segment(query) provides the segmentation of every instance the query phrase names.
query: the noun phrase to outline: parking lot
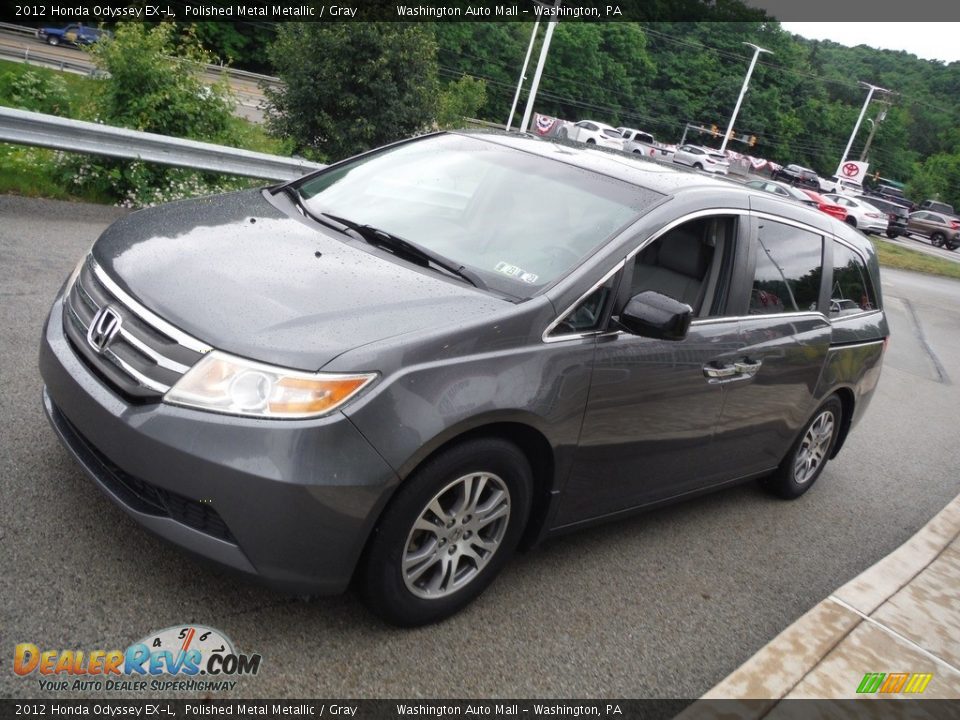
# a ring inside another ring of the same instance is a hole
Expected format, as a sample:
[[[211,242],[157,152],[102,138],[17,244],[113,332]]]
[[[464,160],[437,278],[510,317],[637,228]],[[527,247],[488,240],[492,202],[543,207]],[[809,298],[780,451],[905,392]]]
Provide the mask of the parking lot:
[[[557,539],[516,559],[478,603],[441,625],[410,631],[388,628],[368,614],[354,596],[308,599],[283,597],[194,558],[148,534],[100,494],[59,444],[42,415],[36,358],[42,321],[58,288],[87,246],[120,211],[112,208],[0,196],[0,328],[0,368],[5,392],[0,396],[2,481],[0,493],[0,575],[3,579],[0,623],[0,696],[43,697],[34,679],[19,679],[10,670],[10,649],[17,642],[32,642],[44,649],[119,649],[157,629],[190,622],[219,628],[243,651],[264,656],[259,676],[242,681],[233,695],[248,697],[694,697],[704,692],[832,590],[901,544],[960,491],[960,449],[955,432],[960,380],[960,282],[884,269],[883,294],[893,333],[881,381],[869,412],[811,492],[792,504],[774,499],[752,483],[670,508]]]

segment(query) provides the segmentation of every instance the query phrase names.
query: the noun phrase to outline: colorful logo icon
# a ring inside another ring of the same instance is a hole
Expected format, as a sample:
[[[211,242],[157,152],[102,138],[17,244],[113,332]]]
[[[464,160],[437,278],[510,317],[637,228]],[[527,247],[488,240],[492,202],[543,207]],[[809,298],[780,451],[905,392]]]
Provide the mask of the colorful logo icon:
[[[900,693],[913,694],[922,694],[933,677],[933,673],[884,673],[866,673],[860,683],[856,692],[860,694],[896,694]]]
[[[203,690],[232,689],[236,682],[221,680],[238,676],[256,675],[260,670],[261,654],[239,654],[230,640],[223,632],[200,624],[169,627],[146,636],[125,649],[65,650],[43,650],[34,643],[20,643],[15,646],[13,667],[15,674],[23,677],[37,675],[42,690],[161,690]],[[186,679],[192,682],[160,681],[164,676]],[[72,684],[64,678],[76,678]],[[131,684],[130,679],[140,680]],[[208,676],[201,680],[197,676]]]

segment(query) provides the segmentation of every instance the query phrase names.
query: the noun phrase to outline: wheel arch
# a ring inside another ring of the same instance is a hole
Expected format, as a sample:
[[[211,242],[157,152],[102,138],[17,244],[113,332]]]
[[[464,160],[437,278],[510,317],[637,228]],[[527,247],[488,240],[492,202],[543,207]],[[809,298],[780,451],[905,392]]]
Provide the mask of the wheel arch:
[[[520,548],[528,548],[536,544],[541,538],[552,509],[557,486],[557,451],[535,417],[514,413],[498,414],[476,417],[451,427],[423,444],[397,471],[399,481],[379,509],[375,520],[371,523],[361,556],[366,555],[366,549],[383,515],[390,506],[396,493],[416,470],[433,457],[455,445],[476,438],[494,437],[503,439],[516,445],[530,462],[534,482],[530,512],[520,544]]]
[[[837,396],[841,403],[843,413],[836,442],[830,455],[830,459],[836,457],[842,447],[851,427],[856,403],[855,395],[852,389],[846,386],[842,386],[835,389],[831,394]]]
[[[530,547],[541,537],[543,528],[547,520],[556,488],[557,466],[556,451],[544,432],[532,422],[525,418],[489,418],[481,422],[455,428],[425,445],[426,450],[401,468],[399,487],[418,468],[431,458],[457,444],[477,438],[500,438],[517,446],[526,457],[530,465],[533,477],[532,499],[530,512],[520,547]]]

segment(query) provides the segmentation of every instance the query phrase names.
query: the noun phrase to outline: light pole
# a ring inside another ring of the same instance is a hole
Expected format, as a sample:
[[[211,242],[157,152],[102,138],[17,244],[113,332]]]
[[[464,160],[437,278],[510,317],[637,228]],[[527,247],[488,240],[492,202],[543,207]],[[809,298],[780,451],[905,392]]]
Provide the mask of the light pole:
[[[869,89],[867,96],[848,142],[838,166],[838,177],[843,165],[846,161],[850,150],[868,107],[873,96],[874,92],[878,90],[885,93],[891,92],[875,85],[860,81],[858,84]]]
[[[772,54],[772,51],[764,49],[752,43],[744,42],[744,44],[754,48],[754,54],[745,77],[737,102],[722,142],[720,149],[720,154],[725,151],[730,134],[734,127],[735,122],[741,106],[743,99],[748,88],[750,78],[755,67],[758,57],[761,52]]]
[[[531,86],[528,98],[520,129],[520,133],[525,133],[528,128],[532,113],[536,95],[554,30],[558,21],[558,11],[562,0],[556,0],[547,29],[541,50],[537,66]]]
[[[510,131],[513,119],[526,75],[528,65],[536,37],[540,21],[539,16],[535,22],[528,47],[520,76],[506,127],[506,131]]]

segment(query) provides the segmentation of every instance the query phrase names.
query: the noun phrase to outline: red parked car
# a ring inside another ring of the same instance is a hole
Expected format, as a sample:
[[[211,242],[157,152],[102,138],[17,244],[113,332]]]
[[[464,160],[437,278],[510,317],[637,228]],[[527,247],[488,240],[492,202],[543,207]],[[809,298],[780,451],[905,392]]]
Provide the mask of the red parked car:
[[[836,218],[841,221],[845,221],[847,216],[847,210],[843,207],[833,203],[815,191],[802,188],[800,190],[815,202],[818,209]]]

